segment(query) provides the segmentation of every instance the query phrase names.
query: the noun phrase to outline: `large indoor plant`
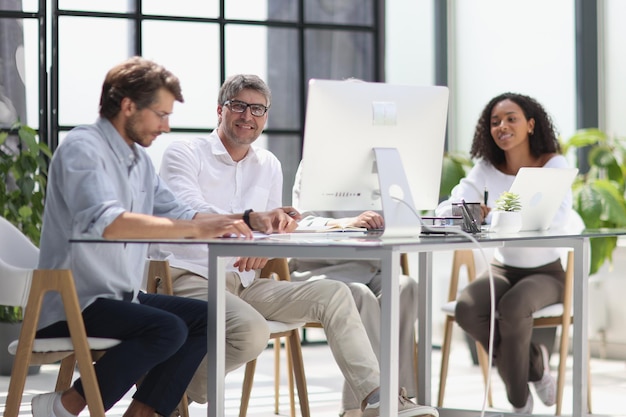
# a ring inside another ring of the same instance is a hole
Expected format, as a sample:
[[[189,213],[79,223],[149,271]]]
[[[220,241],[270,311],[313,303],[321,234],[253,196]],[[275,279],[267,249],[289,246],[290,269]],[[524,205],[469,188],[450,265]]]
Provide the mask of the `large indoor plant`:
[[[37,140],[37,131],[21,123],[15,123],[7,130],[0,131],[0,215],[20,229],[38,247],[42,224],[48,161],[51,156],[51,152],[47,146]],[[7,357],[6,346],[19,335],[20,323],[22,319],[22,312],[20,307],[10,306],[0,306],[0,340],[1,348],[0,358]],[[9,357],[8,365],[0,361],[0,370],[5,374],[10,371],[13,358]]]
[[[43,143],[37,140],[37,132],[26,125],[16,122],[9,130],[0,131],[0,215],[12,223],[27,236],[38,246],[42,222],[48,163],[51,153],[48,147]]]
[[[615,136],[598,129],[584,129],[578,131],[562,144],[564,154],[569,155],[584,155],[583,149],[588,149],[587,161],[589,169],[585,172],[580,172],[573,185],[573,207],[581,216],[587,228],[593,229],[600,228],[619,228],[626,227],[626,203],[624,198],[626,171],[626,139]],[[603,237],[590,239],[591,247],[590,274],[595,274],[604,263],[612,261],[612,254],[617,245],[617,237]],[[582,164],[578,160],[579,170]]]
[[[440,201],[442,201],[449,198],[452,190],[460,181],[460,180],[466,176],[467,172],[473,165],[472,160],[468,157],[459,153],[447,152],[444,155],[442,165],[442,172],[440,184]]]

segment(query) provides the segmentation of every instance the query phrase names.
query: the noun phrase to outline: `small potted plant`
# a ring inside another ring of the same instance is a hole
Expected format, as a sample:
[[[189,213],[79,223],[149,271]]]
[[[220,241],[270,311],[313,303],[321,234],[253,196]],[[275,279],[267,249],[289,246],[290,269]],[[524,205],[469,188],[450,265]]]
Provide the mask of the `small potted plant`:
[[[521,204],[519,195],[505,191],[499,197],[496,201],[496,205],[492,217],[490,230],[499,233],[516,233],[521,229],[522,221],[520,210],[521,210]]]

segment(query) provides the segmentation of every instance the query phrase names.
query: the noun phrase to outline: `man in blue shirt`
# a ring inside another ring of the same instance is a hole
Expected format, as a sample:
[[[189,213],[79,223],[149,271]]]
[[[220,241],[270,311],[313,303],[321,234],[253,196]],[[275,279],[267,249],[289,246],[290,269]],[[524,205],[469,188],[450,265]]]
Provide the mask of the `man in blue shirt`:
[[[269,212],[249,213],[244,223],[241,214],[226,215],[201,213],[178,201],[158,176],[145,150],[161,133],[170,131],[169,119],[175,101],[184,102],[178,78],[157,63],[138,57],[134,57],[112,68],[104,79],[100,103],[100,117],[94,124],[73,129],[55,152],[50,166],[39,265],[40,269],[72,269],[88,336],[120,339],[121,343],[108,351],[94,366],[105,409],[111,408],[144,375],[125,416],[170,415],[180,400],[193,374],[207,351],[207,305],[204,301],[140,293],[147,250],[146,244],[100,243],[69,243],[70,238],[84,237],[114,239],[131,239],[206,238],[230,235],[252,238],[251,228],[266,232],[290,231],[296,227],[295,221],[280,208]],[[77,415],[87,406],[81,381],[77,379],[70,389],[62,393],[41,394],[33,398],[32,409],[34,417],[68,417]],[[60,297],[49,293],[44,301],[37,337],[61,337],[69,335]]]

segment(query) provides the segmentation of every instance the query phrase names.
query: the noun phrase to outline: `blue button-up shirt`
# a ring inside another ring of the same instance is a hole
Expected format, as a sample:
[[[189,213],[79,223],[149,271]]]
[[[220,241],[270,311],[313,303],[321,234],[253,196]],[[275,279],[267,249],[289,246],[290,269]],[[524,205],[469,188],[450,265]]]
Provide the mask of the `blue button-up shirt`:
[[[55,152],[50,165],[40,250],[39,269],[72,269],[82,310],[97,298],[126,299],[129,293],[134,295],[134,302],[142,284],[147,248],[145,244],[89,243],[69,243],[70,238],[85,237],[102,237],[104,230],[122,213],[126,211],[179,219],[191,219],[197,211],[179,202],[157,175],[146,151],[138,145],[129,146],[108,120],[101,118],[93,125],[78,127],[72,130]],[[60,296],[53,293],[46,296],[39,325],[40,329],[65,318]]]

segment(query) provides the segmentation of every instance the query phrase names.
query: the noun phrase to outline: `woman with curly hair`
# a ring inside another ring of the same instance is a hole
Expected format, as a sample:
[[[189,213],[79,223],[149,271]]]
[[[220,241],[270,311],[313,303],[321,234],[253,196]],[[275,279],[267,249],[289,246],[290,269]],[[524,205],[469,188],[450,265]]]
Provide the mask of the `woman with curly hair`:
[[[496,249],[490,268],[494,278],[496,310],[498,314],[496,321],[493,356],[499,373],[506,387],[507,396],[516,413],[531,414],[533,409],[533,397],[529,388],[530,381],[538,397],[547,406],[554,405],[556,397],[556,385],[554,377],[550,375],[548,348],[532,342],[533,312],[562,300],[565,275],[560,259],[561,251],[556,248],[505,248]],[[437,215],[450,215],[451,203],[464,199],[468,201],[482,201],[484,191],[489,190],[489,200],[481,206],[483,215],[489,223],[490,207],[503,191],[508,191],[520,167],[543,167],[564,168],[568,166],[566,159],[560,154],[560,148],[551,118],[537,101],[528,96],[512,93],[504,93],[492,99],[483,110],[477,124],[470,153],[477,161],[466,177],[453,189],[450,200],[441,203],[436,211]],[[457,323],[487,350],[489,345],[490,307],[489,273],[485,273],[464,289],[458,299],[455,315]],[[559,228],[567,224],[572,204],[571,192],[567,193],[550,227]]]

